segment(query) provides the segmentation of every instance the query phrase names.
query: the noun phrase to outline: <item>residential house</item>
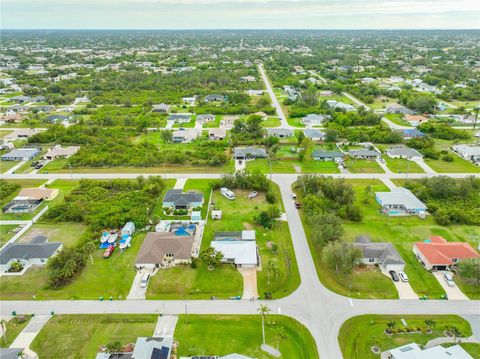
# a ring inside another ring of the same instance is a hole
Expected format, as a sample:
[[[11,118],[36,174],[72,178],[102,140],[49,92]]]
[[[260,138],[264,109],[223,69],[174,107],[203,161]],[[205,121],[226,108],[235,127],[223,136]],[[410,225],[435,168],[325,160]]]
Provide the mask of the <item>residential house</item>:
[[[58,189],[36,188],[23,188],[18,194],[15,198],[14,198],[2,208],[4,213],[30,213],[34,211],[45,201],[49,201],[54,199],[58,194]]]
[[[392,216],[414,215],[425,216],[427,209],[426,205],[422,202],[408,189],[402,187],[398,187],[389,192],[376,192],[376,200],[382,208],[381,211],[385,214]]]
[[[357,109],[353,106],[352,105],[341,102],[334,100],[327,100],[326,103],[329,107],[346,111],[353,111]]]
[[[26,106],[18,104],[16,104],[7,107],[7,112],[24,112],[28,110],[29,108]]]
[[[32,98],[29,96],[25,96],[21,95],[19,96],[15,96],[9,99],[11,100],[11,101],[22,104],[23,103],[27,103],[32,101]]]
[[[391,148],[386,150],[386,155],[393,159],[405,159],[414,161],[423,159],[423,155],[421,153],[414,149],[407,147],[398,147],[394,148]]]
[[[40,150],[37,148],[22,148],[18,149],[15,149],[10,152],[6,154],[3,154],[0,158],[3,161],[28,161],[32,159],[40,153]]]
[[[415,127],[423,123],[429,122],[428,121],[429,119],[428,118],[421,115],[417,115],[405,114],[404,116],[404,120],[410,124],[410,125]]]
[[[477,165],[480,165],[480,146],[460,145],[454,145],[452,148],[453,152],[454,152],[464,159],[473,163]]]
[[[381,157],[381,155],[378,151],[365,148],[361,149],[355,150],[350,150],[348,153],[349,156],[356,159],[363,159],[374,160]]]
[[[196,101],[197,97],[195,96],[191,97],[183,97],[182,99],[183,103],[189,106],[195,106]]]
[[[172,142],[175,143],[189,143],[193,141],[199,137],[201,133],[201,130],[195,129],[180,129],[182,130],[173,131],[172,138]]]
[[[221,102],[226,101],[226,96],[219,94],[210,94],[206,96],[205,97],[204,101],[207,102]]]
[[[263,95],[264,91],[265,90],[258,90],[250,89],[245,92],[250,96],[259,96]]]
[[[125,352],[98,352],[95,359],[170,359],[173,346],[173,337],[138,337],[135,344],[133,346],[133,351]]]
[[[394,103],[392,103],[386,107],[386,112],[388,113],[410,115],[413,115],[415,112],[402,105]]]
[[[331,116],[327,115],[312,114],[308,114],[308,115],[302,118],[300,122],[306,126],[308,127],[315,126],[322,126],[325,121],[326,120],[331,118]]]
[[[387,273],[391,270],[400,271],[404,270],[405,263],[393,244],[389,242],[372,242],[368,236],[359,236],[353,244],[353,246],[359,249],[362,253],[361,262],[366,265],[378,265],[383,272]]]
[[[192,210],[194,208],[201,207],[204,201],[204,197],[203,193],[189,192],[184,192],[180,189],[173,189],[167,191],[163,199],[162,207],[167,208]]]
[[[414,242],[413,251],[417,258],[427,270],[443,270],[448,269],[456,265],[462,260],[469,259],[480,258],[480,256],[468,243],[462,242],[449,242],[441,236],[432,236],[430,239],[423,242]]]
[[[3,136],[3,140],[8,141],[13,141],[22,139],[26,139],[31,136],[39,132],[35,129],[17,129],[19,130],[14,130],[14,131]]]
[[[294,87],[290,86],[283,86],[284,93],[287,95],[289,100],[292,101],[296,101],[300,96],[300,94]]]
[[[46,237],[42,236],[38,236],[33,238],[31,242],[27,243],[19,243],[15,242],[7,244],[0,252],[0,272],[4,273],[8,271],[14,262],[20,262],[24,268],[28,268],[32,266],[41,266],[46,264],[49,258],[57,254],[61,249],[63,245],[61,242],[55,242],[49,243]]]
[[[181,264],[189,264],[191,261],[192,253],[192,249],[194,241],[194,235],[179,235],[174,232],[148,232],[144,240],[135,260],[135,266],[138,268],[163,268],[172,267]]]
[[[237,160],[248,160],[260,158],[265,158],[267,157],[267,153],[265,149],[264,148],[246,147],[236,147],[238,148],[234,148],[234,159]]]
[[[6,113],[1,115],[0,118],[0,123],[19,123],[23,121],[24,117],[24,116],[18,113],[12,112],[8,112]]]
[[[72,118],[71,116],[61,115],[50,115],[45,118],[45,121],[49,123],[54,124],[60,123],[67,122]]]
[[[43,105],[39,106],[31,107],[31,109],[33,112],[42,113],[46,113],[51,112],[54,108],[54,106],[48,105]]]
[[[343,161],[344,157],[343,153],[339,151],[332,151],[316,150],[312,152],[312,156],[313,160],[318,161],[333,161],[338,163]]]
[[[404,345],[381,353],[381,359],[473,359],[473,357],[469,354],[458,344],[452,346],[446,347],[439,345],[428,348],[422,350],[415,342],[410,344]]]
[[[56,145],[56,146],[48,151],[43,157],[46,160],[54,160],[60,158],[68,158],[72,156],[77,153],[80,149],[80,146],[69,146],[63,147],[60,145]]]
[[[286,138],[291,137],[294,135],[294,131],[292,129],[284,128],[267,128],[267,135],[279,138]]]
[[[240,116],[236,115],[224,115],[220,122],[220,127],[222,128],[229,129],[233,128],[234,122],[240,118]]]
[[[191,121],[191,115],[189,114],[172,114],[167,117],[167,121],[172,121],[172,122],[181,124],[182,123],[187,123]]]
[[[305,129],[304,132],[305,137],[306,137],[312,140],[313,141],[323,141],[325,138],[325,133],[319,130],[313,129]]]
[[[241,79],[239,80],[247,82],[252,82],[256,81],[256,77],[252,76],[243,76],[239,78]]]
[[[322,90],[324,91],[320,91],[319,95],[322,97],[329,97],[334,95],[333,91],[329,90]]]
[[[234,263],[237,267],[245,267],[249,268],[258,266],[259,260],[259,256],[257,250],[255,230],[242,230],[244,231],[232,232],[219,232],[215,233],[214,239],[211,243],[211,245],[216,251],[220,251],[223,255],[222,263]]]
[[[152,112],[168,113],[170,110],[170,105],[163,103],[159,104],[154,104],[152,107]]]
[[[201,115],[197,115],[196,120],[197,121],[203,124],[211,122],[215,120],[216,116],[212,114],[199,114]]]
[[[212,128],[208,130],[208,135],[209,139],[216,140],[223,140],[226,138],[227,134],[227,133],[226,129],[222,128]]]

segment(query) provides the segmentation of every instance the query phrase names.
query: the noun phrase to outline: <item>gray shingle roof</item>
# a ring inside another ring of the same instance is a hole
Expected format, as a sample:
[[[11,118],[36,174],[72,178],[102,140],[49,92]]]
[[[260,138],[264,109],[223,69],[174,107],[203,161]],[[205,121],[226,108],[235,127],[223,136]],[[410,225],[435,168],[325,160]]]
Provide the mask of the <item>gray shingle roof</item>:
[[[238,147],[234,149],[234,155],[236,158],[239,157],[251,157],[255,158],[262,157],[267,157],[267,154],[265,149],[261,148],[250,147],[238,148]]]
[[[353,150],[349,151],[349,154],[356,157],[356,156],[361,157],[375,157],[380,156],[380,153],[376,151],[367,149],[361,149],[357,150]]]
[[[183,192],[179,189],[174,189],[166,192],[164,197],[163,202],[173,202],[177,206],[186,206],[193,202],[203,202],[203,194],[201,193],[187,192]]]
[[[387,149],[386,151],[387,155],[399,156],[406,157],[423,157],[423,155],[414,149],[406,147],[401,147],[399,148],[395,148]]]
[[[386,242],[364,242],[363,239],[358,239],[353,245],[361,250],[363,258],[377,258],[382,265],[389,264],[405,264],[402,258],[392,243]]]
[[[0,251],[0,264],[7,264],[10,260],[15,259],[24,259],[26,260],[34,258],[37,259],[46,259],[51,257],[63,243],[57,242],[52,243],[12,243],[8,244],[5,248]]]
[[[325,134],[321,131],[314,129],[308,129],[304,130],[304,135],[309,138],[324,138]]]

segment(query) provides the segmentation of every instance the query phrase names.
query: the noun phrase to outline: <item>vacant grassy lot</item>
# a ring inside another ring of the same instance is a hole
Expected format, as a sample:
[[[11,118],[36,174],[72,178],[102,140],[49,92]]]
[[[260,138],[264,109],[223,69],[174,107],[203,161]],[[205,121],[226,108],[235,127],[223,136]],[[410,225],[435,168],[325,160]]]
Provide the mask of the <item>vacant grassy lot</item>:
[[[301,162],[297,160],[281,159],[271,161],[271,169],[272,173],[297,173],[301,172],[306,173],[317,173],[328,174],[339,173],[337,165],[333,162],[313,161]],[[250,170],[259,170],[263,173],[268,174],[270,171],[270,167],[267,159],[258,159],[247,162],[247,168]]]
[[[6,172],[15,166],[19,163],[21,162],[17,161],[0,161],[0,173],[4,173]],[[4,132],[5,131],[1,131],[0,134]]]
[[[424,170],[416,163],[415,162],[404,159],[394,159],[387,157],[389,156],[384,156],[385,161],[387,166],[392,172],[397,173],[424,173]]]
[[[346,167],[350,173],[384,173],[383,169],[379,166],[377,162],[372,160],[365,160],[347,159],[345,162]]]
[[[445,336],[444,331],[446,327],[454,325],[460,330],[463,336],[467,337],[472,334],[470,324],[464,319],[458,316],[450,315],[429,316],[425,315],[420,315],[416,316],[412,315],[362,315],[347,320],[341,327],[338,338],[343,355],[345,359],[370,359],[380,358],[370,350],[371,346],[378,346],[382,352],[386,350],[414,342],[420,345],[426,344],[428,341],[437,337]],[[424,320],[429,319],[434,320],[437,324],[430,335],[425,332],[406,334],[394,334],[390,336],[384,332],[387,328],[387,321],[394,320],[398,329],[403,327],[400,319],[405,319],[409,327],[418,328],[423,328],[425,325]]]
[[[245,229],[256,229],[257,243],[263,263],[267,263],[270,258],[276,258],[279,268],[279,273],[275,280],[272,275],[269,283],[266,269],[257,272],[258,286],[258,293],[271,292],[274,298],[282,297],[292,292],[300,283],[299,276],[287,223],[281,221],[270,231],[254,224],[254,216],[268,206],[264,194],[260,193],[257,197],[251,200],[247,198],[249,191],[236,191],[237,198],[233,201],[228,200],[215,191],[212,198],[212,202],[215,206],[223,211],[221,220],[209,220],[205,228],[202,243],[202,249],[209,247],[216,231],[239,231]],[[239,272],[231,265],[221,265],[209,272],[202,261],[198,260],[197,269],[186,266],[163,270],[151,278],[147,294],[150,299],[176,299],[186,297],[194,299],[205,299],[213,296],[220,298],[242,295],[243,289],[243,281]],[[272,243],[278,245],[278,251],[275,255],[271,249]],[[191,182],[193,186],[197,182]]]
[[[449,152],[454,161],[450,162],[446,162],[440,159],[436,160],[430,159],[425,159],[425,163],[431,167],[434,170],[439,173],[480,173],[480,168],[469,162],[461,158],[457,155],[450,151]]]
[[[6,324],[6,333],[0,337],[0,348],[8,348],[14,341],[18,335],[25,327],[28,323],[31,318],[31,315],[18,315],[18,316],[10,319]],[[23,316],[25,320],[22,324],[20,319]]]
[[[465,282],[460,275],[454,275],[454,280],[457,285],[466,296],[473,300],[480,300],[480,285],[477,285]]]
[[[279,119],[275,117],[268,117],[266,120],[262,121],[261,126],[266,128],[279,127],[281,124],[280,119]]]
[[[260,349],[262,342],[261,316],[255,315],[227,315],[223,316],[205,315],[191,315],[185,316],[181,315],[175,331],[175,337],[179,342],[178,352],[180,356],[195,355],[224,355],[236,353],[261,359],[273,358]],[[268,344],[280,350],[282,358],[311,359],[318,358],[315,342],[307,329],[301,324],[293,319],[284,316],[274,315],[268,315],[266,322],[266,340]]]
[[[34,237],[41,235],[47,237],[49,242],[62,242],[66,246],[70,247],[75,245],[78,241],[85,234],[87,227],[81,223],[59,223],[37,222],[24,234],[15,242],[29,243]]]
[[[40,358],[53,359],[58,358],[73,359],[94,358],[100,347],[119,340],[122,345],[135,342],[138,336],[149,336],[153,335],[158,316],[156,315],[123,315],[117,314],[115,315],[57,315],[51,318],[32,343],[31,348],[38,354]]]
[[[2,246],[9,240],[14,236],[14,233],[11,231],[18,227],[18,225],[1,225],[0,228],[0,247]]]

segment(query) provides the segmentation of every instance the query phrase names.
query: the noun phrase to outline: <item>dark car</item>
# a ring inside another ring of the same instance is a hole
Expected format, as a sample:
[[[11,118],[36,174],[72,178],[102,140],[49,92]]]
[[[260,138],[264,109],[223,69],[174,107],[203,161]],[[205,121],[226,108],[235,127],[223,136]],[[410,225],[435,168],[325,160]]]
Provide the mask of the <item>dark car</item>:
[[[41,169],[44,165],[41,163],[39,163],[35,165],[34,168],[37,169]]]
[[[298,209],[302,208],[301,207],[301,204],[300,203],[296,201],[295,203],[295,207]]]
[[[31,167],[37,166],[36,165],[40,162],[37,161],[35,161],[31,163]]]
[[[389,272],[389,273],[391,277],[394,282],[398,282],[399,280],[399,278],[396,272],[392,270],[390,271]]]

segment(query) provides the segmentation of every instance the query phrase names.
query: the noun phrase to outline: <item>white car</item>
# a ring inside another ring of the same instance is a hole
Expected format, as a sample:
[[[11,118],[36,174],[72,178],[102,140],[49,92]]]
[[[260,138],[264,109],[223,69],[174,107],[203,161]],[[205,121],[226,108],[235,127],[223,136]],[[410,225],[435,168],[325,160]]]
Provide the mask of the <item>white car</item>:
[[[444,273],[444,275],[443,276],[448,286],[453,287],[455,287],[455,283],[454,283],[452,275],[449,273]]]
[[[146,288],[150,277],[150,274],[147,273],[143,275],[141,280],[140,283],[140,287],[145,288]]]
[[[248,196],[249,199],[253,199],[253,198],[257,197],[258,193],[256,191],[252,191]]]
[[[408,276],[404,272],[400,271],[399,273],[398,271],[398,274],[402,282],[409,282]]]
[[[294,201],[297,197],[293,192],[291,195],[291,197]]]

